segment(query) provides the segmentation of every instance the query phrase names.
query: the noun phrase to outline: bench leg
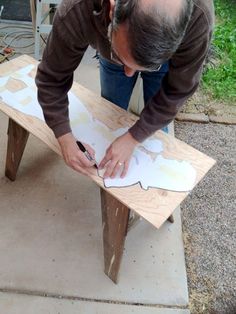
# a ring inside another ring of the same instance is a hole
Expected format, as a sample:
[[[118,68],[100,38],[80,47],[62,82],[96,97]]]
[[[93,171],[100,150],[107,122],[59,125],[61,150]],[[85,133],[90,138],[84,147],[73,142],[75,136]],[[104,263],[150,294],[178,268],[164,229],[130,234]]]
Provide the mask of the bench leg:
[[[104,254],[105,274],[115,283],[117,283],[119,270],[123,254],[124,245],[127,232],[128,223],[130,210],[111,195],[104,190],[100,188],[101,198],[102,217],[103,227],[103,240]]]
[[[28,139],[29,133],[28,131],[27,131],[11,119],[9,117],[8,131],[8,135],[7,154],[6,159],[5,176],[9,178],[13,182],[16,178],[16,174],[26,145]]]

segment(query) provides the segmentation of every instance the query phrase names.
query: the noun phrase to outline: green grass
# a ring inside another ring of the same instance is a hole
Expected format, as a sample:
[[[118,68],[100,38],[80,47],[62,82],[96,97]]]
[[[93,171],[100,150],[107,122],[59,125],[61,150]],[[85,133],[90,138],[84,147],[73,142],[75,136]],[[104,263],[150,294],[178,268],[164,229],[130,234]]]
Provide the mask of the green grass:
[[[213,45],[217,58],[213,67],[210,63],[207,67],[202,79],[202,87],[211,95],[213,99],[223,100],[232,104],[236,102],[236,4],[235,0],[216,0],[214,1],[216,13],[216,25],[213,40]]]

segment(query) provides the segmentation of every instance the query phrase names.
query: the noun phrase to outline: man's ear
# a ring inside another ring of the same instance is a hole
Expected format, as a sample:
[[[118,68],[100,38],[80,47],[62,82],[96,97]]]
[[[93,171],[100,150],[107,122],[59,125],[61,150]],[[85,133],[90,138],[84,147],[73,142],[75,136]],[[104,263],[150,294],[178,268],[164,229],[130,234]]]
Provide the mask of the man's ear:
[[[110,8],[109,15],[111,21],[112,19],[115,5],[115,0],[110,0]]]

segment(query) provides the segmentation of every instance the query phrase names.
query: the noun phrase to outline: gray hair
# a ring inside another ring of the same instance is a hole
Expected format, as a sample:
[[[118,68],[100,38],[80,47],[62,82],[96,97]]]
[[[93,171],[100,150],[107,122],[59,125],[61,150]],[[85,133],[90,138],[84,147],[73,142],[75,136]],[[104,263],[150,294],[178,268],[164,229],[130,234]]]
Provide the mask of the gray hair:
[[[130,53],[137,64],[147,69],[154,70],[171,58],[171,57],[178,48],[184,36],[192,11],[192,0],[183,0],[183,4],[178,15],[173,17],[164,10],[158,10],[156,4],[152,5],[149,5],[149,8],[144,10],[140,0],[116,0],[115,8],[112,23],[113,32],[117,30],[121,24],[126,23],[128,28],[128,38]]]

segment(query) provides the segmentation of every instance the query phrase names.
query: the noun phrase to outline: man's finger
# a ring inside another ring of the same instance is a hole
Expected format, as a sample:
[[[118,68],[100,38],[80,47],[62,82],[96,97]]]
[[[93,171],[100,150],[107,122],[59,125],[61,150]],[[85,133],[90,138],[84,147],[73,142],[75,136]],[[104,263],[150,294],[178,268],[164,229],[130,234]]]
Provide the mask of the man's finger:
[[[84,152],[83,154],[80,150],[79,152],[78,150],[77,161],[82,167],[93,167],[95,163],[95,160],[91,160],[91,162],[86,156]]]
[[[115,178],[118,172],[119,172],[123,169],[124,165],[124,163],[122,163],[118,162],[114,168],[110,176],[111,178]]]
[[[95,150],[91,147],[88,145],[83,143],[83,144],[87,151],[93,159],[94,157],[95,159]]]
[[[87,176],[96,175],[96,173],[97,173],[95,168],[94,167],[84,168],[83,165],[81,165],[75,164],[74,166],[73,164],[73,169],[80,173],[85,175]]]
[[[87,176],[88,174],[88,172],[76,162],[72,162],[70,166],[76,171]]]
[[[111,161],[108,165],[104,174],[104,178],[106,178],[110,177],[113,172],[114,168],[116,167],[117,161]]]
[[[99,169],[103,169],[106,164],[111,160],[111,155],[110,157],[109,151],[102,160],[99,165]]]
[[[124,164],[122,172],[120,176],[122,178],[124,178],[126,175],[128,171],[129,165],[129,161],[126,161]]]

